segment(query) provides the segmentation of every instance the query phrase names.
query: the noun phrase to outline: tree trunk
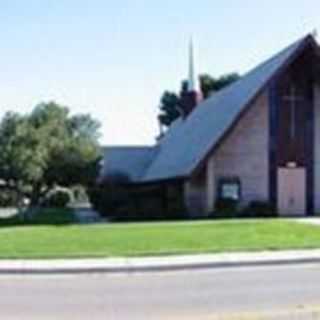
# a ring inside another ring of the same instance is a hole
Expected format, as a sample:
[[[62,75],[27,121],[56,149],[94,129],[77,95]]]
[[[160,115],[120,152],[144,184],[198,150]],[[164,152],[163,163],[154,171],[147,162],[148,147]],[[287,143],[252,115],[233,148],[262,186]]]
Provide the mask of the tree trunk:
[[[24,197],[24,195],[21,191],[21,190],[17,185],[17,204],[18,216],[19,216],[21,221],[24,222],[25,222],[26,218],[26,214],[23,201]]]
[[[42,186],[38,183],[36,183],[33,188],[31,193],[30,202],[30,207],[37,207],[39,205],[41,196],[41,192]]]

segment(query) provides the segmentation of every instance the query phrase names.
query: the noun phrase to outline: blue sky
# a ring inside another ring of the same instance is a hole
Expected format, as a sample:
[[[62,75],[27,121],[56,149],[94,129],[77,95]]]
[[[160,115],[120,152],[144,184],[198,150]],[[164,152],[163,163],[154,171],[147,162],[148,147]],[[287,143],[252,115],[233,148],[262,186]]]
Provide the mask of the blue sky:
[[[189,37],[193,36],[196,49],[196,65],[199,73],[206,72],[216,76],[228,72],[236,71],[243,73],[297,39],[316,28],[320,31],[320,0],[271,0],[267,1],[239,0],[199,0],[195,1],[177,0],[143,0],[27,0],[2,0],[0,6],[0,36],[1,41],[0,70],[1,106],[0,115],[9,110],[28,112],[39,102],[52,100],[70,107],[73,112],[90,113],[102,122],[102,144],[151,144],[158,131],[156,117],[160,94],[166,89],[178,89],[180,80],[187,75],[187,54]]]

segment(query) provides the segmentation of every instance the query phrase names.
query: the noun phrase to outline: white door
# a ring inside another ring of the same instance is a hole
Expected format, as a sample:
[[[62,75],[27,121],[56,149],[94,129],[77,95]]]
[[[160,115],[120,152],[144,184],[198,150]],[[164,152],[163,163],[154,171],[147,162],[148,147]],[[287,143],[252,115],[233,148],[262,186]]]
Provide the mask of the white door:
[[[278,171],[278,211],[281,216],[302,216],[306,215],[306,170],[303,168],[280,168]]]

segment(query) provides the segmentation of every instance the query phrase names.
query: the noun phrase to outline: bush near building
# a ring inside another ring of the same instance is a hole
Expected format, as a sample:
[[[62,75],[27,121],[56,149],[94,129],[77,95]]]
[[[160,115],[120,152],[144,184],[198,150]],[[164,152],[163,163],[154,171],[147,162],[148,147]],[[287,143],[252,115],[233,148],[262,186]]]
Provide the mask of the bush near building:
[[[166,220],[179,220],[187,217],[187,213],[182,200],[182,190],[181,190],[175,186],[170,186],[165,189],[152,186],[129,187],[125,185],[118,184],[107,182],[89,189],[88,192],[89,198],[92,205],[101,215],[115,221],[143,221]]]

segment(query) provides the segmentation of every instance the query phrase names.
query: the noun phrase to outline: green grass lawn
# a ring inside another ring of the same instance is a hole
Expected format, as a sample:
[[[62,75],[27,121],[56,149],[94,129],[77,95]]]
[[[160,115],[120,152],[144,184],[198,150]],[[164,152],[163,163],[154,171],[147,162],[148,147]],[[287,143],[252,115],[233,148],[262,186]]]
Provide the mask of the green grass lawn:
[[[171,223],[121,224],[88,226],[44,226],[0,227],[0,258],[48,258],[81,257],[104,257],[188,254],[224,252],[291,249],[314,248],[320,248],[320,227],[299,224],[282,220],[254,220],[250,221],[227,221]]]

